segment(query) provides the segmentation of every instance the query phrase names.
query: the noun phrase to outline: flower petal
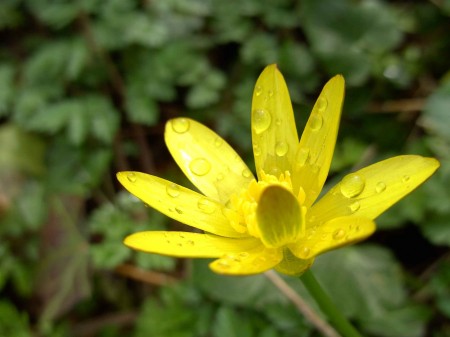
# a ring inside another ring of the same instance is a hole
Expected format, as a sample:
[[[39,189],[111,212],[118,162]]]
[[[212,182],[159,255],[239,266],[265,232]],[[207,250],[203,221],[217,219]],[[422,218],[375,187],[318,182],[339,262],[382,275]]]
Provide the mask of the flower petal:
[[[252,250],[242,250],[241,252],[234,254],[227,254],[209,264],[210,268],[216,273],[230,275],[250,275],[264,272],[274,267],[281,261],[282,257],[281,251],[278,249],[270,249],[266,248],[261,245],[261,246]]]
[[[205,126],[193,120],[186,118],[178,118],[170,120],[166,125],[165,130],[165,138],[166,144],[172,156],[184,173],[197,188],[203,193],[209,197],[225,204],[236,190],[247,186],[254,177],[248,167],[230,145],[214,132]]]
[[[352,216],[343,216],[345,217],[334,218],[322,225],[318,225],[316,229],[311,229],[307,231],[306,237],[301,239],[298,243],[290,245],[289,248],[295,256],[301,259],[307,259],[318,255],[326,251],[334,249],[343,246],[351,244],[364,239],[371,235],[375,231],[376,227],[374,222],[368,218]]]
[[[261,180],[260,171],[263,170],[267,173],[277,176],[286,171],[290,171],[298,142],[298,138],[293,111],[289,94],[285,81],[282,75],[275,64],[265,68],[258,79],[256,83],[253,95],[251,119],[252,127],[252,139],[257,175]]]
[[[318,196],[324,184],[328,174],[334,150],[339,124],[344,95],[344,80],[342,76],[338,75],[330,80],[324,87],[314,106],[304,130],[299,144],[296,149],[296,155],[295,162],[292,168],[292,177],[294,193],[297,193],[301,186],[306,194],[305,207],[311,206]]]
[[[223,254],[240,252],[247,249],[253,249],[261,245],[259,241],[253,238],[237,239],[219,237],[214,235],[184,232],[162,231],[146,231],[132,234],[124,239],[124,244],[131,248],[145,252],[172,256],[176,257],[209,258],[216,258],[225,255]]]
[[[412,191],[432,175],[440,165],[436,159],[412,155],[404,155],[391,158],[374,164],[346,176],[310,209],[307,215],[307,229],[313,222],[325,222],[334,218],[353,214],[362,217],[374,219],[399,200]]]
[[[266,247],[277,248],[296,241],[301,237],[304,227],[304,216],[302,210],[298,201],[292,193],[279,185],[271,185],[264,189],[260,197],[256,210],[258,227],[262,241]]]
[[[238,233],[230,226],[229,221],[224,215],[222,211],[223,205],[196,192],[166,180],[148,174],[137,172],[118,172],[117,177],[121,184],[131,193],[140,199],[145,203],[162,213],[178,221],[190,226],[218,235],[230,237],[240,237],[243,235]]]
[[[287,275],[294,276],[298,276],[302,274],[311,267],[314,261],[314,258],[304,259],[300,259],[293,255],[291,251],[286,247],[283,251],[283,260],[274,268],[279,272]]]

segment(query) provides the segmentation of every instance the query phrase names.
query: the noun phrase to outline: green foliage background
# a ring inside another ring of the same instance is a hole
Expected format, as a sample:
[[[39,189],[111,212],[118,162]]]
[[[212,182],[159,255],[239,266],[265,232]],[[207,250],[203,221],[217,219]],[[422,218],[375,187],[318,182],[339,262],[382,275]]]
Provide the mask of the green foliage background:
[[[353,169],[393,155],[411,153],[438,157],[443,167],[422,187],[378,219],[379,231],[365,243],[320,256],[312,269],[334,299],[365,336],[397,337],[450,336],[450,81],[450,1],[312,0],[223,1],[217,0],[89,0],[67,1],[45,0],[1,0],[0,9],[0,336],[75,336],[240,337],[319,336],[311,326],[264,276],[229,278],[211,274],[205,261],[184,261],[132,252],[120,243],[127,234],[145,229],[180,228],[177,224],[142,205],[120,187],[115,179],[115,172],[128,169],[147,172],[188,185],[169,156],[163,142],[164,123],[170,118],[186,115],[207,124],[228,140],[251,165],[250,108],[253,86],[264,65],[276,62],[287,79],[300,131],[323,84],[335,73],[343,73],[347,81],[346,101],[329,186]],[[299,281],[291,278],[288,282],[309,300]]]

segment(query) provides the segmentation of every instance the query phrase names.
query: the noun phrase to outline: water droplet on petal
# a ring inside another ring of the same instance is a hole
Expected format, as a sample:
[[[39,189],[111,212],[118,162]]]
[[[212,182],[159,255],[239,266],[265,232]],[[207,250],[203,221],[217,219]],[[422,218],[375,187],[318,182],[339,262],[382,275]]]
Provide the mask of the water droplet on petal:
[[[177,185],[173,183],[166,187],[166,191],[168,195],[174,198],[178,197],[180,194],[180,187]]]
[[[307,162],[309,158],[310,152],[309,148],[300,148],[297,153],[296,158],[296,163],[298,166],[298,168],[303,167]]]
[[[219,259],[217,263],[217,267],[218,267],[222,269],[226,269],[230,268],[230,264],[228,260],[224,259]]]
[[[346,233],[347,232],[343,229],[337,229],[333,234],[333,239],[336,240],[340,240],[344,238]]]
[[[255,87],[255,91],[254,92],[256,96],[260,96],[261,95],[263,90],[262,91],[262,87],[258,85],[258,86]]]
[[[185,118],[177,118],[173,120],[172,119],[171,123],[173,131],[180,134],[187,132],[189,130],[190,124],[189,120]]]
[[[323,124],[323,118],[320,114],[316,113],[311,116],[310,124],[309,124],[311,129],[314,131],[316,131],[320,130]]]
[[[340,185],[340,190],[343,195],[348,198],[352,198],[357,196],[363,192],[365,185],[365,180],[362,176],[355,174],[350,174],[346,176],[345,176],[341,182]]]
[[[249,253],[247,252],[241,252],[237,255],[242,259],[246,259],[245,258],[249,257]]]
[[[269,98],[273,97],[274,93],[273,90],[269,90],[268,92],[268,96]]]
[[[242,172],[242,176],[246,178],[250,178],[252,175],[251,171],[250,170],[246,168],[246,170],[245,168]]]
[[[410,176],[406,175],[404,175],[402,179],[403,182],[405,183],[409,181],[410,180]]]
[[[214,212],[216,208],[216,204],[209,200],[205,198],[200,198],[198,201],[197,205],[200,210],[205,213],[210,214]]]
[[[224,175],[221,173],[219,173],[216,178],[217,181],[222,181],[224,179]]]
[[[303,259],[307,259],[309,256],[311,252],[310,248],[306,246],[305,246],[301,248],[299,252],[299,257]]]
[[[287,154],[289,147],[287,143],[283,141],[279,141],[278,143],[277,141],[275,148],[275,152],[277,156],[281,157]]]
[[[377,193],[381,193],[381,192],[385,191],[386,187],[386,184],[383,182],[378,182],[376,185],[375,189]]]
[[[214,141],[214,143],[215,147],[219,148],[223,143],[223,140],[221,138],[217,137]]]
[[[324,97],[320,97],[317,102],[317,110],[320,112],[324,112],[326,109],[328,105],[328,102],[326,98]]]
[[[175,211],[179,214],[183,214],[183,212],[180,208],[176,207],[175,206]]]
[[[135,173],[131,172],[127,174],[127,177],[128,181],[132,182],[132,183],[136,182],[137,179]]]
[[[279,118],[277,118],[275,123],[278,127],[279,126],[282,124],[282,120]]]
[[[192,161],[189,165],[189,167],[192,172],[193,173],[198,176],[203,176],[207,174],[210,171],[211,167],[210,163],[205,159],[203,158],[197,158]]]
[[[253,128],[256,134],[259,134],[267,130],[270,126],[272,117],[268,111],[263,109],[255,109],[257,110],[253,110],[252,118],[252,122]]]
[[[349,206],[351,212],[354,213],[360,209],[360,203],[357,201],[353,203]]]
[[[254,156],[258,156],[261,155],[261,150],[259,146],[255,144],[253,147],[253,150]]]
[[[195,244],[196,243],[192,240],[188,240],[187,242],[186,240],[186,244],[190,246],[194,246]]]

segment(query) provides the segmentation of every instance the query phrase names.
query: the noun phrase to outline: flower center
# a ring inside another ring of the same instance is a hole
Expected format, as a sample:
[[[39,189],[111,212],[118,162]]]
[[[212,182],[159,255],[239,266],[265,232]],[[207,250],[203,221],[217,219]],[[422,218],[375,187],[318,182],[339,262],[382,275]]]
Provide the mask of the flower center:
[[[258,223],[256,211],[262,194],[269,186],[280,186],[292,193],[293,193],[293,188],[290,173],[287,171],[277,177],[273,175],[261,171],[261,181],[252,180],[246,189],[243,190],[239,193],[232,196],[228,204],[228,211],[226,215],[228,218],[232,227],[239,233],[246,233],[257,238],[261,238],[261,230]],[[300,205],[305,201],[305,195],[304,190],[300,188],[297,198]],[[283,212],[283,209],[279,209],[275,212]],[[304,228],[302,228],[302,232],[304,233]]]

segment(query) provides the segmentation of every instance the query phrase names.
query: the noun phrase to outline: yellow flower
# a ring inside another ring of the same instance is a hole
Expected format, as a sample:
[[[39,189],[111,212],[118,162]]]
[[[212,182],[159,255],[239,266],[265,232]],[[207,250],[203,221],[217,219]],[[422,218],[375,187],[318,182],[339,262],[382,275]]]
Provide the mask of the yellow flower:
[[[150,206],[176,220],[206,233],[163,231],[138,232],[129,236],[123,241],[129,247],[146,252],[181,257],[204,258],[217,258],[209,265],[213,271],[223,274],[243,275],[260,273],[273,268],[285,274],[299,275],[311,266],[316,256],[326,251],[357,242],[371,235],[375,229],[375,218],[431,176],[439,166],[438,160],[414,155],[399,156],[376,163],[346,176],[316,202],[327,177],[335,145],[344,95],[344,78],[336,75],[326,84],[314,106],[299,142],[290,98],[286,84],[276,65],[269,65],[261,74],[254,89],[251,118],[253,147],[257,176],[257,180],[238,154],[216,133],[199,123],[187,118],[178,118],[168,121],[165,130],[165,141],[173,157],[184,173],[201,192],[201,194],[161,178],[138,172],[121,172],[116,176],[126,189]]]

